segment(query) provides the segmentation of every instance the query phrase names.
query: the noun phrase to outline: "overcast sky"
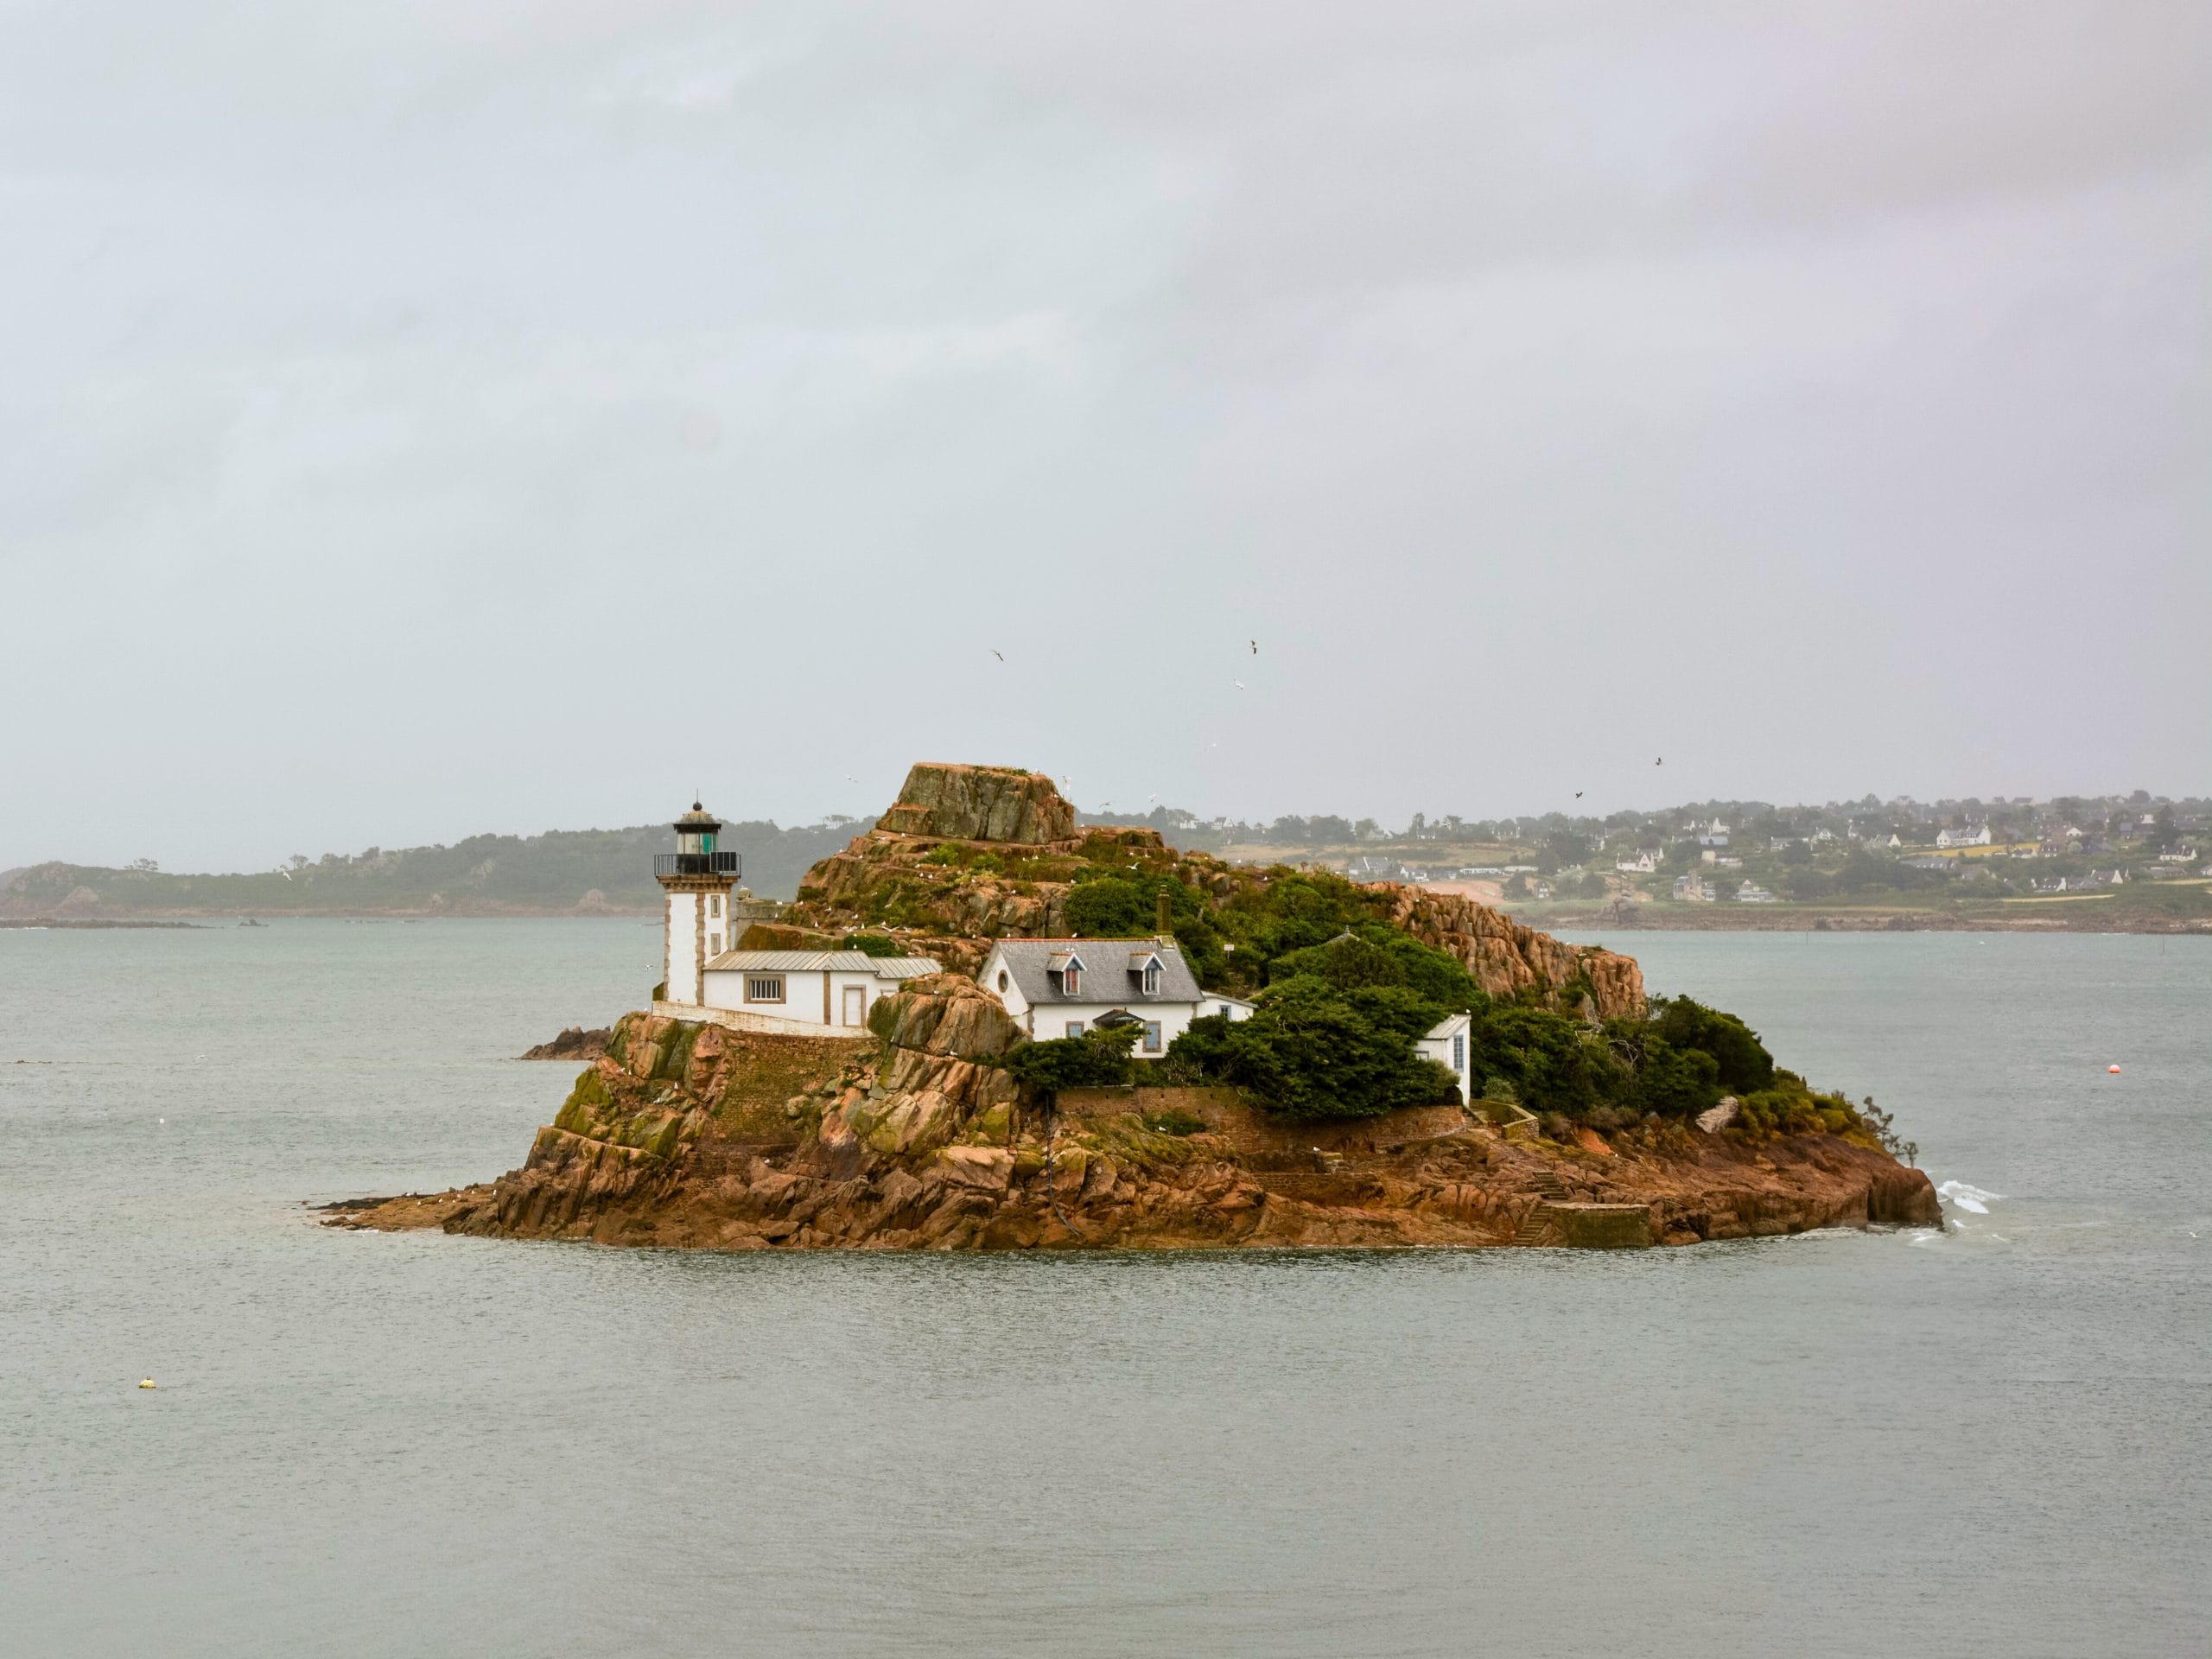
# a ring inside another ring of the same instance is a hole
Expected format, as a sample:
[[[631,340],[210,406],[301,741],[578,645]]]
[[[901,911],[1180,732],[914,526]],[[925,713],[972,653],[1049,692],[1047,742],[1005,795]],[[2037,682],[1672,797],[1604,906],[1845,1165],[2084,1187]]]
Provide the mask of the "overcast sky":
[[[0,868],[45,858],[258,868],[289,854],[645,821],[704,798],[735,817],[880,810],[916,758],[1020,763],[1065,776],[1084,807],[1478,816],[1721,798],[2212,790],[2212,7],[2190,3],[1496,4],[715,5],[653,0],[254,5],[4,0],[0,55]]]

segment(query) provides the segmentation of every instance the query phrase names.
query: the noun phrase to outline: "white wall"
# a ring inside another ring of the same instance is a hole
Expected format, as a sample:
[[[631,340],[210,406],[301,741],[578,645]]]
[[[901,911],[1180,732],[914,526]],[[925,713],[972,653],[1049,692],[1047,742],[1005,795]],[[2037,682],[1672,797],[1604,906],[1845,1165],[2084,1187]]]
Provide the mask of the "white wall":
[[[1455,1066],[1452,1046],[1453,1036],[1423,1038],[1416,1041],[1415,1047],[1419,1054],[1435,1060],[1455,1071],[1458,1080],[1459,1096],[1464,1105],[1471,1100],[1471,1071],[1473,1060],[1471,1033],[1464,1028],[1457,1033],[1460,1046],[1461,1063]]]
[[[744,999],[746,973],[734,970],[710,970],[707,975],[703,1005],[715,1008],[748,1012],[811,1027],[849,1029],[855,1035],[864,1031],[867,1013],[880,997],[895,993],[902,982],[880,979],[862,971],[829,971],[830,1000],[827,1021],[823,1018],[823,970],[784,970],[785,997],[782,1003],[747,1002]],[[846,1025],[846,988],[857,987],[864,997],[858,1023]]]
[[[700,1000],[696,950],[698,894],[687,892],[667,892],[667,922],[664,931],[664,962],[665,1000],[673,1003],[696,1004]]]
[[[1089,1031],[1100,1016],[1118,1009],[1144,1022],[1157,1021],[1162,1027],[1160,1049],[1156,1052],[1140,1046],[1135,1052],[1139,1058],[1155,1058],[1187,1029],[1192,1014],[1192,1006],[1184,1003],[1057,1003],[1040,1005],[1019,1016],[1032,1036],[1040,1040],[1066,1036],[1068,1023],[1080,1020]]]

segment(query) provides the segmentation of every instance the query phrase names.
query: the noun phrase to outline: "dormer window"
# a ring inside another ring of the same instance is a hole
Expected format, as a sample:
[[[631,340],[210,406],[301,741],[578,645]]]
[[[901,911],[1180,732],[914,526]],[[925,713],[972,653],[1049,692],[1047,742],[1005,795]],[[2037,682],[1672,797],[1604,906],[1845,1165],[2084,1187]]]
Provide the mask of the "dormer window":
[[[1143,969],[1142,979],[1143,990],[1147,995],[1157,995],[1160,989],[1161,978],[1161,966],[1156,958],[1148,962]]]
[[[1072,951],[1057,951],[1048,958],[1046,965],[1047,976],[1056,992],[1065,996],[1074,996],[1079,993],[1083,965],[1079,958]]]

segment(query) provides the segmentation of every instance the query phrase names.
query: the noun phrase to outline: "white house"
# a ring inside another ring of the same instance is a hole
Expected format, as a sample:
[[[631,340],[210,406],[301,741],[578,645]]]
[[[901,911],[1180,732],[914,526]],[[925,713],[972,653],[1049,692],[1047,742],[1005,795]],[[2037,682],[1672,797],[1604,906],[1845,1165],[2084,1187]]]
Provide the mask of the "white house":
[[[1697,843],[1702,848],[1726,848],[1729,843],[1730,833],[1729,827],[1717,817],[1709,825],[1696,833]]]
[[[868,1014],[876,1001],[899,989],[904,982],[941,971],[939,963],[925,957],[874,957],[855,950],[731,950],[706,963],[701,1005],[708,1009],[751,1016],[741,1023],[766,1029],[798,1027],[858,1036],[866,1030]]]
[[[1007,938],[995,941],[977,976],[977,984],[995,994],[1032,1037],[1040,1039],[1079,1035],[1096,1024],[1138,1023],[1143,1027],[1135,1053],[1156,1058],[1199,1016],[1224,1011],[1232,1019],[1249,1017],[1252,1006],[1241,999],[1202,990],[1173,938]]]
[[[1936,842],[1939,849],[1961,848],[1970,846],[1987,846],[1992,844],[1992,835],[1989,826],[1986,823],[1956,831],[1947,829],[1940,831]]]
[[[1654,853],[1646,849],[1631,857],[1617,861],[1617,871],[1628,874],[1653,874],[1658,869],[1658,856]]]
[[[1776,895],[1770,891],[1754,882],[1747,880],[1738,885],[1734,897],[1738,903],[1769,904],[1777,902]]]
[[[1416,1052],[1446,1065],[1457,1076],[1459,1094],[1463,1106],[1473,1099],[1470,1034],[1471,1021],[1471,1014],[1464,1012],[1451,1015],[1415,1042]]]

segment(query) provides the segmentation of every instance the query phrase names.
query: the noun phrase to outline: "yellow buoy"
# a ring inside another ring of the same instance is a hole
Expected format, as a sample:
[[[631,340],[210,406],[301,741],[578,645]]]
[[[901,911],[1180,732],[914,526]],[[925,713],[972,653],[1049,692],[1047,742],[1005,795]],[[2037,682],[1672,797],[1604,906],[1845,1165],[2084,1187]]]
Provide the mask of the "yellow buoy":
[[[154,1389],[156,1386],[155,1381],[149,1377],[140,1380],[138,1387],[143,1389]]]

